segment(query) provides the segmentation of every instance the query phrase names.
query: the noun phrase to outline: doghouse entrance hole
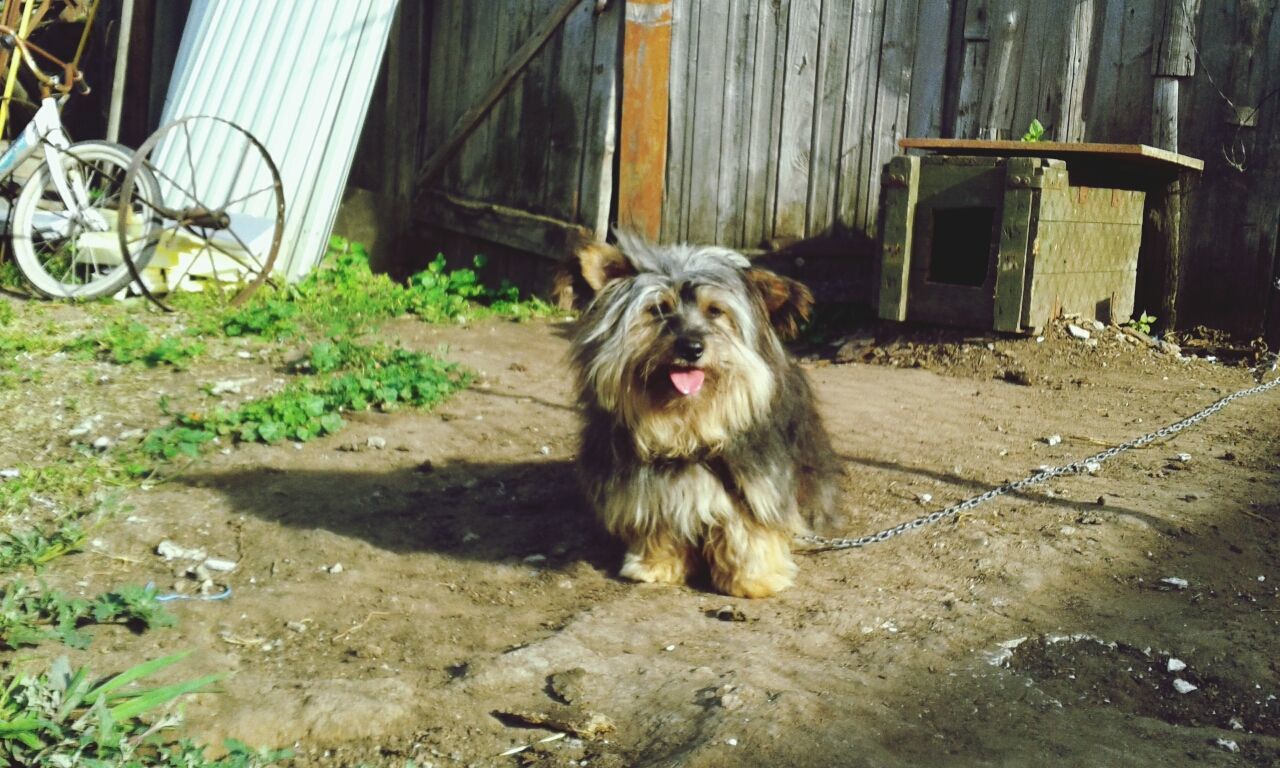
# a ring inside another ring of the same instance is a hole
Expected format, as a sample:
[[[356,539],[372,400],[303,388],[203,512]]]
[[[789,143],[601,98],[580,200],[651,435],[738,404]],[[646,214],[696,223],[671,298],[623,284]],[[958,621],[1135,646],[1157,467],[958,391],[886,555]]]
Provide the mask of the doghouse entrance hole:
[[[933,209],[932,243],[927,280],[932,282],[966,286],[980,286],[985,283],[988,275],[993,234],[992,227],[996,209],[988,207]]]

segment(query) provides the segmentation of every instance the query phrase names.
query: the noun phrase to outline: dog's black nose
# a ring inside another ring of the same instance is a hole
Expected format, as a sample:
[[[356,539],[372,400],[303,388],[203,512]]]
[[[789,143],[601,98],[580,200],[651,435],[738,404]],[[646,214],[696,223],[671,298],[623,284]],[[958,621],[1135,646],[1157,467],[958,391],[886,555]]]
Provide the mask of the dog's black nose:
[[[703,341],[698,337],[678,337],[675,343],[675,350],[680,357],[689,362],[695,362],[701,357],[705,349]]]

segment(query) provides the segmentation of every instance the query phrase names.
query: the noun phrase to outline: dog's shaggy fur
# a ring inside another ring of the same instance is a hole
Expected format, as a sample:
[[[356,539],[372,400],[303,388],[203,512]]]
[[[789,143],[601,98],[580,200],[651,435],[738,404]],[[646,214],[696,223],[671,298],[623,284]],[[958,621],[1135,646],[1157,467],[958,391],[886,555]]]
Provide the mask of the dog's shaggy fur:
[[[575,272],[596,294],[582,317],[572,349],[580,405],[585,417],[578,467],[585,494],[606,528],[628,545],[620,575],[642,582],[679,583],[705,562],[715,588],[739,597],[765,597],[791,585],[797,569],[789,552],[792,537],[832,514],[839,471],[805,376],[783,348],[782,336],[793,334],[812,306],[811,293],[797,282],[751,266],[743,255],[718,247],[654,246],[620,233],[618,247],[595,244],[578,249],[573,262]]]

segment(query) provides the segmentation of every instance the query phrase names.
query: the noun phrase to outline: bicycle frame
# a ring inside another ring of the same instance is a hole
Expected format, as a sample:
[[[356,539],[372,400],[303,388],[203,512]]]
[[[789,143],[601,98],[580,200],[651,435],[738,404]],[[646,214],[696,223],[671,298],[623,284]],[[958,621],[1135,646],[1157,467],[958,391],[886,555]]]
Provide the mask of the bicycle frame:
[[[59,217],[61,226],[55,225],[55,230],[65,226],[68,230],[60,232],[64,237],[72,224],[78,223],[93,231],[105,231],[110,227],[98,212],[90,209],[88,195],[83,178],[77,167],[65,168],[62,160],[63,154],[70,148],[71,143],[61,124],[58,99],[46,96],[32,119],[10,146],[0,157],[0,179],[9,176],[19,165],[38,151],[43,149],[50,177],[70,217]]]

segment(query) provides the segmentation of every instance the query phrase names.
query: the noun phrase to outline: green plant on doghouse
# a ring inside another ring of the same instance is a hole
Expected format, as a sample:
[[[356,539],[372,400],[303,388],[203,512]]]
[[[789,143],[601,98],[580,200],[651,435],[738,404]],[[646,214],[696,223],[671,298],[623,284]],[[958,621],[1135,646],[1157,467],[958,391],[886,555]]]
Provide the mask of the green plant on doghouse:
[[[1041,141],[1045,132],[1045,126],[1037,119],[1033,119],[1029,125],[1027,130],[1021,138],[1022,142],[1032,143]]]
[[[1128,327],[1138,331],[1144,334],[1150,334],[1153,326],[1157,318],[1148,314],[1143,311],[1138,314],[1138,316],[1130,320],[1126,325]]]

